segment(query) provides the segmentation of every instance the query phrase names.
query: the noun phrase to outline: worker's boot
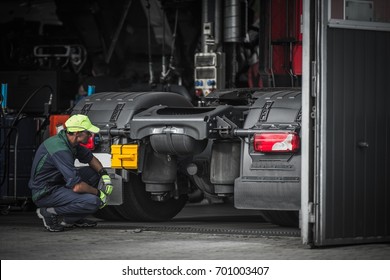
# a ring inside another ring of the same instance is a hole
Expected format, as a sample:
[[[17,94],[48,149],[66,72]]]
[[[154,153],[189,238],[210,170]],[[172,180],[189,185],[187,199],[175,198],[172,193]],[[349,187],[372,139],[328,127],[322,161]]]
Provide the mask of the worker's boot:
[[[64,227],[59,224],[58,219],[58,215],[54,214],[48,212],[46,208],[38,208],[36,211],[37,214],[39,218],[43,220],[44,225],[47,230],[51,232],[59,232],[64,230]]]

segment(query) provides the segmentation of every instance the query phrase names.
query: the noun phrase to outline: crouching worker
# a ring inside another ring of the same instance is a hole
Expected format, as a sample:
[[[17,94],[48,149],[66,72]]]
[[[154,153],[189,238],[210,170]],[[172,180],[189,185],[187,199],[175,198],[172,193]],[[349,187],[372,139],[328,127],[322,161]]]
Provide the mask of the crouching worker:
[[[43,220],[44,227],[49,231],[54,232],[63,231],[65,227],[91,227],[96,226],[96,222],[84,218],[106,205],[108,196],[112,193],[113,187],[110,178],[99,160],[94,156],[90,150],[78,144],[87,142],[92,133],[99,133],[99,128],[93,125],[87,116],[83,115],[73,115],[65,122],[66,128],[58,134],[47,139],[41,144],[36,152],[32,167],[29,186],[32,191],[32,198],[37,207],[37,216]],[[89,166],[78,168],[74,166],[75,159],[77,159],[82,163],[87,163]],[[101,178],[103,183],[98,184]]]

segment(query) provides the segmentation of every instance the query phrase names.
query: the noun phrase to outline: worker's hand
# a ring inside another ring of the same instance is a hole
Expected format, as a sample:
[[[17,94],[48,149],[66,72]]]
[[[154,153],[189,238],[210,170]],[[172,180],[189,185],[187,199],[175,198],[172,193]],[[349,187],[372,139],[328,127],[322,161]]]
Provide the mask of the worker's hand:
[[[103,183],[99,189],[105,193],[106,195],[110,195],[111,194],[113,190],[113,186],[110,178],[109,175],[103,175],[101,178]]]
[[[101,204],[99,208],[101,209],[105,207],[107,205],[108,199],[107,195],[102,191],[98,190],[99,192],[99,194],[98,195],[101,201]]]

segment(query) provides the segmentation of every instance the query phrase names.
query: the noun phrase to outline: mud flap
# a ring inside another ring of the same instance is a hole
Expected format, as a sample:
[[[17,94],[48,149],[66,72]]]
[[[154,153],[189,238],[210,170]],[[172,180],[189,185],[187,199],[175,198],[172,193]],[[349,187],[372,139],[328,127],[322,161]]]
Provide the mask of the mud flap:
[[[110,196],[108,201],[107,205],[121,205],[123,202],[123,190],[122,177],[116,174],[109,174],[111,178],[112,183],[114,187],[113,191]]]
[[[235,207],[238,209],[247,209],[270,210],[291,210],[296,211],[300,209],[300,184],[299,177],[279,178],[280,181],[275,180],[271,182],[270,178],[260,177],[252,178],[240,177],[235,180],[234,197]],[[278,178],[271,178],[276,179]]]

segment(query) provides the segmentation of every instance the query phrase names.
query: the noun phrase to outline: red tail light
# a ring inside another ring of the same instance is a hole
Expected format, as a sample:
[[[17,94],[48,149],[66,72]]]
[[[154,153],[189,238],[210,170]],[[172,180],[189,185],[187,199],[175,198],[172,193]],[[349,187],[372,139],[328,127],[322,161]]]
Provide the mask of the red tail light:
[[[258,152],[266,153],[273,152],[295,152],[299,150],[300,146],[300,140],[299,135],[295,132],[264,132],[260,133],[254,134],[254,150]]]
[[[195,95],[199,97],[203,96],[203,90],[201,89],[196,89],[195,91]]]
[[[87,149],[94,150],[95,148],[95,144],[94,137],[95,139],[95,134],[92,134],[91,138],[90,136],[87,143],[86,144],[80,143],[80,145],[86,147]]]

